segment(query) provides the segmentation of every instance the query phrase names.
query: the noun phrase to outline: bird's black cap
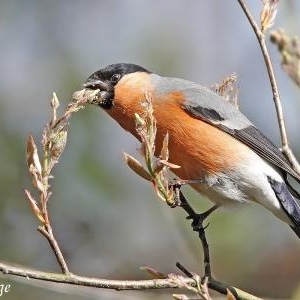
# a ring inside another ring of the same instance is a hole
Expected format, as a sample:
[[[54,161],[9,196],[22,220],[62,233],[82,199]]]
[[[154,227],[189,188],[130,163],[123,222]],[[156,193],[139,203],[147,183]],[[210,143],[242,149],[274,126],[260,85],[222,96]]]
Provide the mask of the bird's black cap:
[[[116,63],[118,64],[113,64],[106,66],[106,67],[99,70],[92,74],[87,80],[87,82],[99,79],[103,81],[110,81],[113,77],[113,75],[117,75],[117,73],[121,77],[124,75],[137,72],[143,72],[150,73],[149,71],[142,67],[138,65],[129,63]]]

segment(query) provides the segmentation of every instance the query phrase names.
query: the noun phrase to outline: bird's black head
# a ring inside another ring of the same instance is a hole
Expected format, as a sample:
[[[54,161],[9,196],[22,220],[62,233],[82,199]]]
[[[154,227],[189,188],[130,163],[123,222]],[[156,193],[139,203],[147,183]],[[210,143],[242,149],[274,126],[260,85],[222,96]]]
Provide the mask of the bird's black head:
[[[96,90],[96,88],[100,90],[97,98],[94,102],[103,108],[109,109],[113,106],[114,92],[114,88],[122,77],[127,74],[138,72],[143,72],[150,73],[149,71],[139,66],[134,64],[124,63],[116,63],[118,64],[113,64],[99,70],[91,75],[84,84],[83,88]]]

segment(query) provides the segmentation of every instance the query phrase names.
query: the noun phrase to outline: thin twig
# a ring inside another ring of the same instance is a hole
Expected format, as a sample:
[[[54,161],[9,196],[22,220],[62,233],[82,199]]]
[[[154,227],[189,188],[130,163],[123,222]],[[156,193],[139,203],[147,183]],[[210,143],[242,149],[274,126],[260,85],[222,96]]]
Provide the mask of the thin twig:
[[[65,274],[46,272],[39,271],[34,269],[17,266],[13,266],[0,261],[0,273],[7,275],[12,275],[29,279],[35,279],[45,281],[67,284],[107,289],[111,289],[119,291],[126,290],[135,290],[158,289],[179,288],[179,284],[170,279],[135,280],[112,280],[81,276],[76,275],[72,273]],[[237,299],[246,300],[262,300],[254,296],[234,287],[229,287],[231,292],[235,295],[237,295]],[[214,280],[209,280],[207,284],[212,289],[225,295],[227,286]],[[196,286],[195,280],[191,278],[183,278],[182,282],[191,286]]]
[[[15,275],[16,276],[34,279],[53,282],[69,284],[75,285],[86,286],[109,289],[120,290],[132,290],[155,289],[172,288],[176,288],[179,286],[169,279],[136,280],[116,280],[102,279],[89,277],[79,276],[72,273],[64,274],[45,272],[33,269],[14,266],[12,266],[3,262],[0,262],[0,273],[7,274]],[[183,281],[191,286],[195,286],[194,279],[187,278]]]
[[[199,225],[197,229],[198,235],[202,245],[203,251],[203,257],[204,267],[205,277],[212,278],[211,268],[210,263],[210,258],[209,245],[206,238],[205,229],[202,224]],[[187,200],[181,191],[180,192],[180,207],[186,211],[188,215],[188,217],[187,218],[193,220],[192,224],[197,222],[197,220],[199,216],[194,210],[188,202]]]
[[[48,241],[55,255],[57,261],[61,269],[64,274],[70,274],[68,267],[61,250],[53,234],[52,229],[50,223],[48,224],[43,226],[39,226],[37,230],[42,234],[44,235],[44,236]]]
[[[244,0],[238,0],[238,1],[244,12],[251,25],[256,36],[261,49],[267,70],[272,91],[273,96],[273,100],[275,105],[279,127],[282,147],[281,146],[282,152],[286,157],[292,166],[295,171],[300,175],[300,167],[299,163],[295,157],[289,145],[285,122],[284,120],[282,104],[279,93],[275,76],[272,64],[268,50],[266,45],[265,36],[260,29],[251,13]]]
[[[59,106],[59,100],[54,92],[51,100],[52,116],[50,121],[45,126],[42,137],[42,155],[39,156],[39,153],[36,144],[32,135],[29,136],[27,144],[26,158],[29,171],[33,178],[33,187],[37,190],[39,197],[39,201],[36,201],[33,195],[27,190],[25,190],[25,194],[35,215],[41,224],[38,228],[38,230],[48,241],[59,265],[64,274],[68,274],[70,273],[65,259],[52,230],[48,209],[48,202],[52,194],[50,187],[49,180],[53,177],[52,174],[53,167],[59,162],[59,159],[64,151],[67,139],[68,120],[72,114],[80,110],[87,101],[87,95],[78,93],[74,95],[76,101],[69,104],[62,116],[58,118],[57,110]],[[88,95],[90,98],[94,97],[94,92]],[[75,96],[80,97],[76,100]]]

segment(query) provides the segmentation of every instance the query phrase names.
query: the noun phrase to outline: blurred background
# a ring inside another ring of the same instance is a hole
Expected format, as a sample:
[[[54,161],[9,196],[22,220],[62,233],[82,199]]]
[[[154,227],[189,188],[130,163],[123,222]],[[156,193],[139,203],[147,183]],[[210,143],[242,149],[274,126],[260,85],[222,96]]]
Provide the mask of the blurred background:
[[[102,67],[115,62],[133,62],[162,75],[184,78],[210,86],[234,72],[238,75],[240,108],[276,145],[280,143],[277,122],[265,66],[255,37],[237,1],[185,1],[181,0],[149,1],[126,0],[120,1],[76,1],[5,0],[0,2],[0,157],[1,161],[0,174],[0,260],[49,271],[60,272],[47,241],[36,231],[38,224],[24,196],[24,188],[32,188],[25,161],[25,142],[31,132],[39,142],[44,125],[50,118],[50,101],[53,90],[58,94],[62,111],[74,93],[90,74]],[[50,203],[51,217],[55,233],[72,272],[83,275],[114,279],[145,279],[150,277],[138,267],[147,265],[166,273],[177,272],[175,264],[178,260],[190,270],[202,274],[202,250],[181,209],[170,209],[156,197],[151,186],[126,167],[121,153],[125,151],[137,157],[138,142],[122,129],[100,109],[92,106],[71,117],[67,147],[54,173],[55,177],[52,181],[53,196]],[[300,299],[297,289],[300,283],[300,242],[291,230],[265,210],[255,205],[249,205],[244,208],[231,211],[219,210],[211,218],[207,233],[211,249],[213,271],[216,278],[262,297]],[[143,292],[120,292],[68,286],[18,279],[0,275],[0,284],[11,284],[11,293],[3,295],[3,299],[171,299],[171,291]],[[281,70],[279,56],[274,46],[269,45],[276,72],[292,147],[300,159],[299,118],[300,107],[299,90]],[[291,35],[300,34],[300,1],[280,1],[276,27],[284,27]],[[210,204],[186,187],[187,196],[200,212]],[[255,18],[259,16],[261,1],[249,1]]]

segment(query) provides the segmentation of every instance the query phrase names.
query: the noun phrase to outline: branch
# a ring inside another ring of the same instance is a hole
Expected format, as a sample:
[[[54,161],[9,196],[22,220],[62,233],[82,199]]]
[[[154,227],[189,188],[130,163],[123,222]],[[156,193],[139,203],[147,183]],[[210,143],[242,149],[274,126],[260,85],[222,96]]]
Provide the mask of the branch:
[[[49,223],[46,227],[42,226],[40,226],[38,227],[38,231],[47,239],[50,245],[50,246],[54,253],[57,261],[61,269],[64,274],[68,274],[70,273],[66,262],[58,244],[53,234],[50,224]]]
[[[7,275],[12,275],[29,279],[33,279],[58,283],[75,285],[107,289],[111,289],[119,291],[126,290],[136,290],[159,289],[180,288],[179,284],[172,277],[164,279],[140,280],[116,280],[102,279],[90,277],[79,276],[72,273],[66,274],[61,274],[49,272],[45,272],[29,268],[14,266],[8,264],[0,261],[0,273]],[[229,291],[234,291],[234,295],[238,297],[237,299],[252,300],[262,300],[254,296],[232,286]],[[219,292],[223,291],[223,293],[227,295],[227,286],[217,281],[212,280],[208,282],[209,288]],[[180,277],[181,284],[185,284],[191,287],[195,287],[196,284],[194,279],[186,277]]]
[[[214,205],[211,209],[206,212],[201,215],[197,214],[194,210],[190,205],[182,193],[181,191],[180,193],[180,197],[181,201],[180,206],[188,215],[187,219],[191,219],[192,221],[192,226],[194,231],[198,232],[198,235],[202,245],[203,253],[204,272],[206,277],[210,279],[212,276],[210,260],[210,254],[208,240],[207,242],[205,231],[206,227],[203,226],[203,222],[206,218],[208,216],[218,207]],[[205,214],[205,217],[201,218],[203,214]]]
[[[51,102],[52,114],[50,122],[45,125],[42,137],[42,153],[40,156],[36,144],[32,135],[28,137],[26,156],[28,169],[32,177],[33,188],[36,190],[38,201],[36,201],[33,195],[26,188],[25,193],[26,197],[35,215],[41,224],[38,228],[38,230],[48,241],[59,265],[64,274],[69,274],[69,270],[63,254],[53,233],[48,211],[48,204],[49,200],[52,195],[49,182],[52,177],[53,179],[52,172],[53,168],[58,162],[65,148],[67,138],[68,120],[73,113],[81,109],[87,101],[86,94],[80,94],[80,99],[70,103],[61,117],[57,118],[57,109],[59,106],[59,101],[54,92]],[[94,90],[93,94],[89,94],[89,98],[91,98],[98,92]]]
[[[272,91],[279,127],[282,145],[281,150],[288,160],[295,171],[300,175],[300,165],[292,151],[289,145],[285,122],[284,119],[282,104],[279,93],[275,76],[272,64],[268,50],[266,45],[265,36],[265,31],[272,26],[275,18],[276,12],[276,1],[273,1],[274,5],[273,10],[265,7],[270,2],[265,0],[265,5],[261,15],[261,29],[257,24],[255,20],[247,6],[244,0],[238,0],[238,1],[250,23],[256,36],[261,49],[267,70]]]
[[[90,277],[79,276],[72,273],[66,274],[62,274],[47,272],[43,272],[38,270],[27,268],[20,267],[9,265],[5,263],[0,261],[0,272],[4,274],[8,274],[27,278],[40,280],[60,283],[84,286],[118,290],[118,291],[125,290],[132,290],[155,289],[178,288],[178,284],[174,283],[172,279],[163,279],[141,280],[117,280],[101,279]],[[184,278],[185,283],[191,286],[195,286],[194,280],[189,278]]]

